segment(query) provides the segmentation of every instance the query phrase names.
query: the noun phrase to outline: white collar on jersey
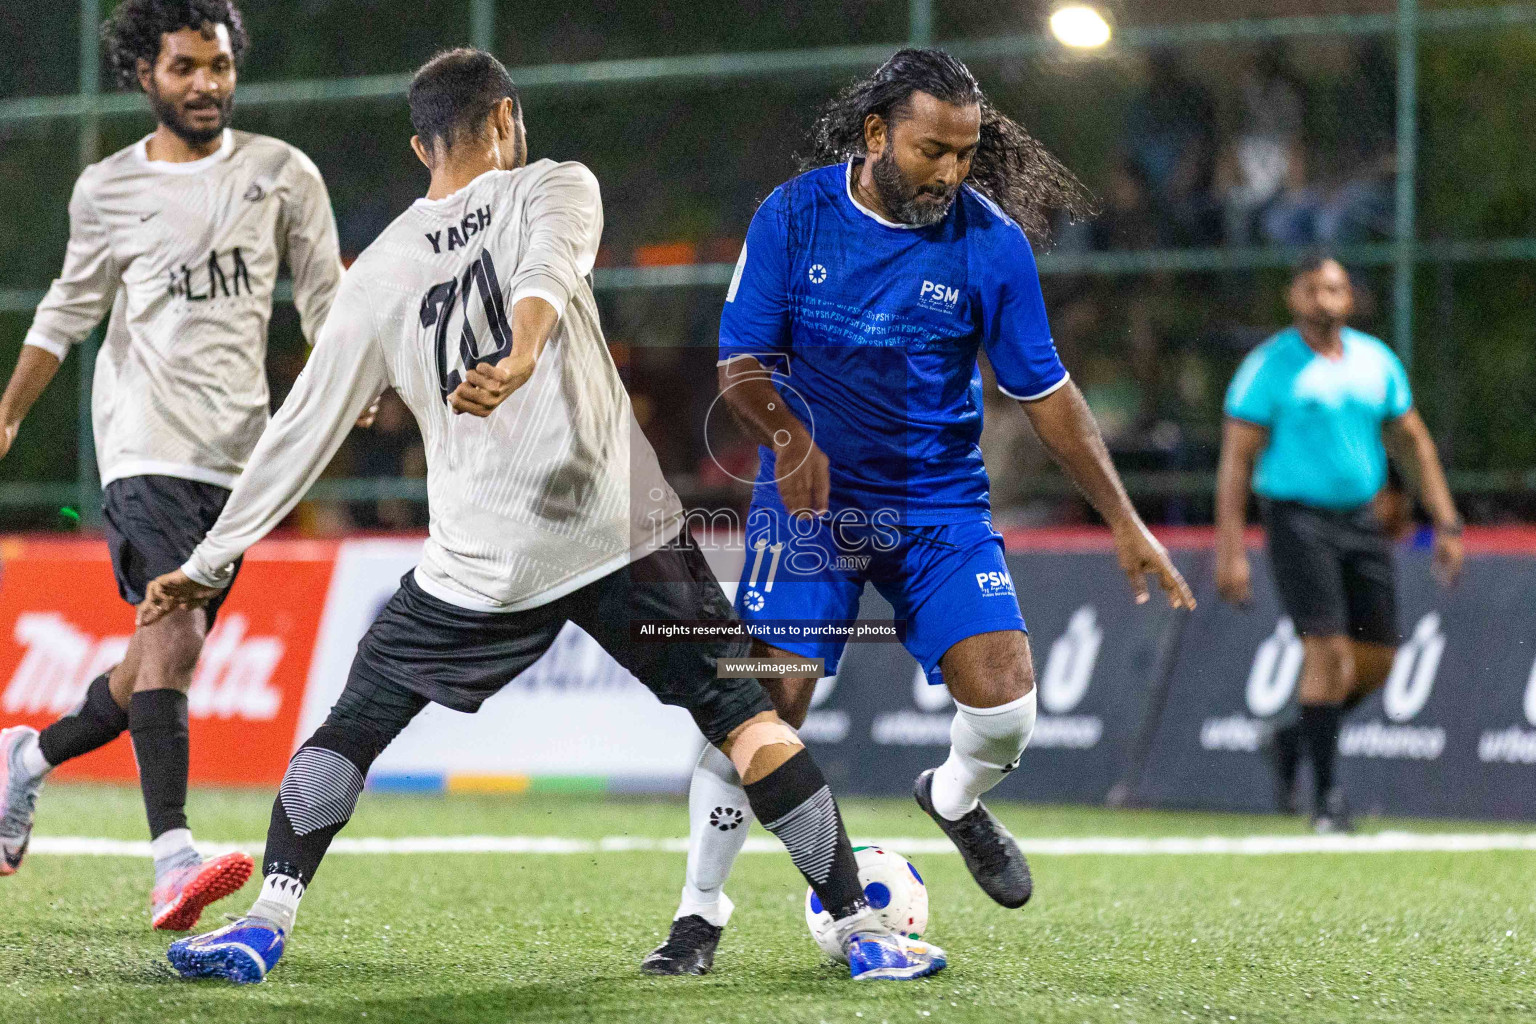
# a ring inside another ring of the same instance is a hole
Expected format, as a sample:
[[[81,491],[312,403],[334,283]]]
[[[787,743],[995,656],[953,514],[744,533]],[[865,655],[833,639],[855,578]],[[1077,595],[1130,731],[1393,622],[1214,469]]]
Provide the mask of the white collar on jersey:
[[[454,201],[461,198],[465,192],[488,175],[495,173],[497,169],[492,168],[483,172],[457,190],[435,200],[429,199],[424,196],[413,201],[412,206],[430,211],[441,210]]]
[[[847,170],[845,174],[845,189],[849,200],[856,210],[883,225],[890,228],[905,230],[915,230],[920,226],[891,221],[870,210],[861,204],[855,197],[852,186],[853,170],[856,160],[850,159],[847,165]]]
[[[223,131],[221,144],[215,152],[206,157],[191,162],[176,162],[153,160],[148,156],[147,144],[152,135],[145,137],[134,147],[141,163],[153,171],[171,174],[189,174],[196,173],[228,157],[233,150],[233,137],[231,128]]]

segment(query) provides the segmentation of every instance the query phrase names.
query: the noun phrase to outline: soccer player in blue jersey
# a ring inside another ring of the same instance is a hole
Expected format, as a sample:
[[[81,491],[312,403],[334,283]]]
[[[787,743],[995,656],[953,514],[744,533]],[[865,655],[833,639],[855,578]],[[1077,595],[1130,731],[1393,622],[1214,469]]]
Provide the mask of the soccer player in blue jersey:
[[[1043,234],[1051,210],[1077,206],[1082,188],[1033,138],[988,104],[970,70],[941,50],[903,50],[831,103],[815,128],[814,169],[782,185],[763,202],[751,224],[724,307],[720,336],[720,386],[724,402],[762,447],[736,607],[757,640],[757,655],[824,658],[826,675],[835,674],[844,641],[787,639],[774,623],[853,621],[865,583],[873,583],[905,624],[904,642],[934,683],[946,682],[956,703],[949,759],[917,778],[915,799],[956,845],[983,891],[1005,907],[1020,907],[1032,892],[1029,871],[1015,841],[978,799],[1016,766],[1034,728],[1036,697],[1024,620],[989,508],[989,485],[981,457],[982,399],[978,352],[985,348],[1002,391],[1019,401],[1042,440],[1112,529],[1119,560],[1140,602],[1148,599],[1146,575],[1156,576],[1174,607],[1193,607],[1193,597],[1161,545],[1149,534],[1124,492],[1087,405],[1056,356],[1026,228]],[[691,782],[688,877],[669,937],[642,965],[653,974],[707,973],[732,907],[722,888],[752,815],[730,761],[705,750]],[[783,719],[798,727],[807,714],[816,679],[764,680]]]

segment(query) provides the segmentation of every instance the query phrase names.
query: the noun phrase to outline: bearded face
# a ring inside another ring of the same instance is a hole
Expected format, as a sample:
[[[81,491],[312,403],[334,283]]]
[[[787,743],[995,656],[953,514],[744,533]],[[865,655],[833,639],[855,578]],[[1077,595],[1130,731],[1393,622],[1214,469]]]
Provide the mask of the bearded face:
[[[969,173],[980,142],[981,108],[977,102],[950,103],[917,90],[883,117],[872,115],[866,120],[866,148],[875,195],[893,220],[920,227],[936,224],[946,216]]]
[[[205,24],[199,28],[185,28],[162,35],[160,51],[152,67],[146,59],[139,62],[140,83],[158,120],[177,136],[194,147],[204,147],[219,137],[231,120],[236,78],[234,56],[228,29],[224,24]]]
[[[909,180],[897,162],[893,146],[888,148],[870,167],[877,194],[882,204],[895,220],[901,223],[921,227],[936,224],[946,216],[958,192],[959,184],[945,185],[940,183],[916,184]]]

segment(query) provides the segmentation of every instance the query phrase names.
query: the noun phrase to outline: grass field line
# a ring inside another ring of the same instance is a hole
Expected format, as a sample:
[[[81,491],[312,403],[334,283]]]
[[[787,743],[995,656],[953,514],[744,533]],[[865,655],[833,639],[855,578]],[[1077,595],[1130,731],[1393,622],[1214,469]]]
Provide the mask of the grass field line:
[[[1049,856],[1105,855],[1110,856],[1216,855],[1235,856],[1443,852],[1536,851],[1536,833],[1448,833],[1387,831],[1355,835],[1294,835],[1025,838],[1017,840],[1026,854]],[[344,855],[457,854],[584,855],[621,852],[685,853],[687,839],[614,836],[593,840],[551,836],[499,836],[471,835],[380,838],[338,837],[329,852]],[[29,852],[44,855],[150,857],[149,842],[94,837],[35,836]],[[948,840],[940,837],[855,838],[855,845],[875,845],[910,855],[955,853]],[[203,852],[213,854],[239,849],[258,854],[264,844],[255,841],[198,843]],[[777,840],[754,836],[746,841],[744,853],[783,853]]]

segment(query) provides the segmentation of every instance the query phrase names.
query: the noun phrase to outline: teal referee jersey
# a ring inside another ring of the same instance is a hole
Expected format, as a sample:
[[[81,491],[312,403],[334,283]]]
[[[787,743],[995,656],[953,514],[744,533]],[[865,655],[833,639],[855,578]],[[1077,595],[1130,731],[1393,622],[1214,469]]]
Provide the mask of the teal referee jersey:
[[[1337,359],[1320,355],[1308,346],[1297,329],[1288,327],[1248,354],[1229,386],[1225,404],[1226,415],[1269,429],[1269,443],[1258,460],[1252,489],[1262,497],[1331,509],[1351,509],[1370,501],[1386,482],[1386,454],[1382,439],[1382,426],[1412,409],[1412,397],[1406,371],[1395,353],[1379,339],[1347,327],[1342,330],[1343,352]]]

